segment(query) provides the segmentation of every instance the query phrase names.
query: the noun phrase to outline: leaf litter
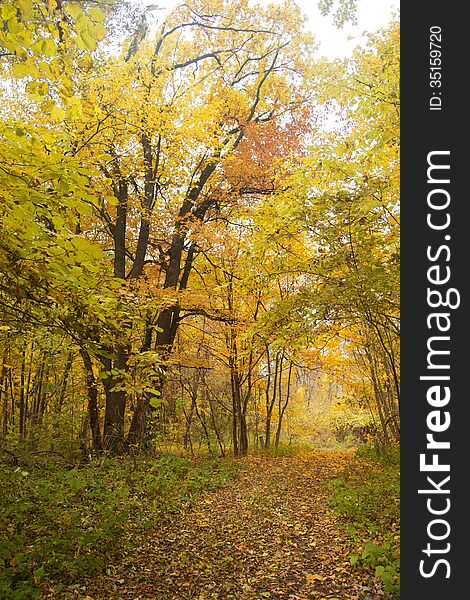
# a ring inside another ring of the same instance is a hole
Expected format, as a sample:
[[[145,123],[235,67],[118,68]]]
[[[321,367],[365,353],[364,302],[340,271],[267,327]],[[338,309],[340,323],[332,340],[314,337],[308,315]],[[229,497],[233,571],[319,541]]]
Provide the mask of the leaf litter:
[[[352,567],[348,558],[353,546],[328,506],[328,493],[324,485],[325,480],[338,476],[352,459],[351,451],[317,451],[294,457],[245,457],[239,475],[217,491],[200,495],[192,506],[165,519],[158,528],[147,532],[137,542],[133,552],[127,555],[117,564],[109,565],[105,574],[50,598],[101,600],[304,600],[378,600],[385,597],[379,582],[366,572]]]

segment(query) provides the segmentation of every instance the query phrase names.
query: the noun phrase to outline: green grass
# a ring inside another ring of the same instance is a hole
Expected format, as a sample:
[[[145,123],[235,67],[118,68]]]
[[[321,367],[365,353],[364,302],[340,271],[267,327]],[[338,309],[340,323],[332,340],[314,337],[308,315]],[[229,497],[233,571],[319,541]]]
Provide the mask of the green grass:
[[[52,584],[55,589],[84,575],[103,570],[108,562],[131,546],[137,535],[157,523],[162,517],[191,503],[198,492],[216,489],[236,474],[237,468],[235,461],[207,459],[195,461],[172,455],[167,455],[152,461],[139,461],[108,459],[94,462],[80,469],[45,465],[27,469],[9,466],[0,466],[0,598],[7,600],[22,600],[40,598],[46,588]]]
[[[335,513],[339,516],[354,544],[355,550],[350,556],[351,565],[371,571],[382,581],[386,593],[392,598],[398,598],[400,553],[399,546],[399,491],[400,477],[398,452],[393,450],[380,458],[367,448],[362,448],[356,453],[354,462],[342,477],[331,480],[328,484],[331,494],[330,504]]]

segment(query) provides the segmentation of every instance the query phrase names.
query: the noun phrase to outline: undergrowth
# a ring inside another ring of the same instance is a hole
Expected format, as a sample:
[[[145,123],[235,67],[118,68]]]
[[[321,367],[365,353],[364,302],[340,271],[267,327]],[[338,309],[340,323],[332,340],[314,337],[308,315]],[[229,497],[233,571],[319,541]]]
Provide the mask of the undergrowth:
[[[353,543],[355,549],[349,556],[352,567],[370,570],[376,577],[380,579],[389,598],[398,598],[400,575],[399,518],[400,514],[399,501],[399,487],[400,479],[399,454],[394,448],[379,456],[370,447],[363,447],[356,453],[355,459],[342,477],[331,480],[328,484],[331,494],[330,505],[343,523]]]
[[[315,449],[310,443],[297,442],[291,443],[281,442],[277,448],[275,448],[274,443],[269,449],[259,448],[253,453],[258,456],[275,457],[282,457],[293,458],[305,453],[311,453]]]
[[[22,600],[38,598],[52,586],[56,589],[81,576],[103,570],[111,558],[118,556],[131,546],[137,535],[147,528],[154,526],[164,515],[179,510],[190,503],[198,492],[216,489],[237,473],[236,461],[207,459],[195,461],[172,455],[167,455],[151,461],[138,461],[111,459],[95,461],[81,468],[67,468],[47,464],[26,468],[0,465],[0,483],[2,490],[0,497],[0,598],[7,600]]]

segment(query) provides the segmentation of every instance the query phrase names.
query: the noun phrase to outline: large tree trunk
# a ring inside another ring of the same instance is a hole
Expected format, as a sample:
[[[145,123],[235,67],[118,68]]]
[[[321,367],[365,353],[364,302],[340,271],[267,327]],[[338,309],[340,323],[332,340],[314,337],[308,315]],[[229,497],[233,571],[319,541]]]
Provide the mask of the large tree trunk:
[[[142,447],[146,444],[147,422],[147,416],[149,405],[149,399],[144,392],[137,400],[132,417],[127,440],[128,440],[128,444],[134,447]]]
[[[103,380],[106,396],[106,405],[104,421],[103,446],[105,450],[115,453],[121,453],[125,451],[127,446],[124,436],[125,413],[127,396],[124,386],[124,379],[127,368],[127,354],[125,348],[119,344],[116,347],[116,355],[114,361],[107,359],[102,360],[105,367],[106,374]],[[114,375],[112,369],[117,372]]]
[[[239,456],[239,451],[238,428],[238,415],[237,406],[236,393],[234,390],[234,383],[232,377],[232,431],[231,429],[232,437],[233,453],[235,457]]]
[[[234,456],[242,456],[246,455],[248,447],[248,443],[246,431],[246,423],[245,416],[242,409],[242,395],[240,379],[240,375],[238,369],[238,350],[235,330],[231,326],[228,338],[229,348],[229,363],[231,378],[232,404],[232,436]],[[229,303],[230,310],[232,308],[231,303]]]
[[[148,415],[150,408],[151,395],[143,392],[137,400],[134,410],[128,434],[128,443],[135,447],[148,448]],[[141,348],[141,352],[148,352],[152,344],[152,325],[149,319],[147,319],[144,340]],[[160,377],[152,383],[154,388],[162,393],[163,385],[163,377]]]
[[[102,447],[113,453],[123,453],[126,448],[124,433],[125,413],[127,397],[124,387],[127,364],[128,352],[125,346],[118,342],[113,349],[105,348],[107,354],[112,353],[114,358],[101,357],[103,379],[106,401]],[[114,193],[118,201],[115,222],[110,227],[114,243],[114,276],[124,281],[126,276],[126,239],[128,192],[128,182],[121,177],[117,161],[114,167],[114,175],[117,180],[114,186]],[[92,371],[87,370],[87,374],[92,375]],[[122,327],[126,328],[127,324],[123,323]]]
[[[157,319],[157,333],[155,343],[155,349],[159,352],[161,361],[160,373],[151,386],[160,393],[157,397],[163,399],[163,390],[167,368],[166,364],[175,341],[180,320],[180,307],[174,306],[162,310]],[[182,270],[181,265],[185,235],[186,229],[180,229],[173,237],[170,259],[170,263],[167,270],[164,287],[182,290],[186,289],[194,258],[194,244],[189,249]],[[146,445],[146,439],[157,419],[157,410],[153,409],[150,403],[152,396],[144,393],[137,403],[133,416],[129,432],[128,441],[134,445]],[[151,329],[145,336],[146,341],[142,350],[150,350],[152,343]],[[186,200],[180,212],[180,217],[191,209]]]
[[[243,411],[240,416],[240,443],[239,450],[241,456],[246,456],[248,452],[248,435],[246,417],[246,415]]]

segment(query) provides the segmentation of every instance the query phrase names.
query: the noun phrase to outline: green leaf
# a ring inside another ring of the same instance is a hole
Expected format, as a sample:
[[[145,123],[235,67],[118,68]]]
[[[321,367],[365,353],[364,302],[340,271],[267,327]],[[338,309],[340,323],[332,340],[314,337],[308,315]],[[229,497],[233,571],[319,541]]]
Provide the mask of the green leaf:
[[[90,242],[85,238],[81,236],[75,236],[72,240],[72,244],[77,250],[82,251],[88,251],[90,247]]]
[[[45,572],[44,566],[41,566],[33,572],[34,579],[38,582],[42,580],[44,578]]]
[[[58,215],[53,215],[51,219],[51,220],[53,224],[56,229],[61,229],[65,226],[65,222],[62,216]]]
[[[91,205],[87,203],[83,202],[77,203],[76,208],[76,209],[81,215],[90,216],[93,214],[93,209]]]
[[[161,394],[161,392],[160,391],[156,389],[151,387],[149,387],[145,388],[147,392],[148,392],[156,396],[160,396]]]
[[[150,406],[154,407],[152,408],[157,408],[161,406],[163,402],[161,399],[154,397],[152,397],[149,402]]]

